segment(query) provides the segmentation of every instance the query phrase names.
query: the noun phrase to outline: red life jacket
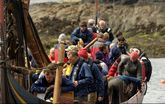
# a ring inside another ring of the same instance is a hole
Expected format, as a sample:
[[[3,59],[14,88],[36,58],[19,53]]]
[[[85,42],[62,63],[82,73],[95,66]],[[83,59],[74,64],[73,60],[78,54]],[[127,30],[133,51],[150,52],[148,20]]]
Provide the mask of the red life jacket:
[[[56,64],[58,61],[58,48],[55,48],[54,53],[54,58]],[[66,57],[64,57],[64,62],[65,64],[68,60],[68,58]]]
[[[117,71],[118,65],[121,59],[119,58],[117,59],[115,59],[117,60],[113,63],[108,72],[108,76],[117,76],[118,75]]]

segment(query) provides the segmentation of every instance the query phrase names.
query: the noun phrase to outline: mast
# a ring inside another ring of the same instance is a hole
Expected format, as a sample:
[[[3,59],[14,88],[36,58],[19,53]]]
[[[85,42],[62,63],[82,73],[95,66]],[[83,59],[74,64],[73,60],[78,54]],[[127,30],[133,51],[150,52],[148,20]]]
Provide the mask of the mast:
[[[62,75],[62,71],[63,67],[61,66],[60,65],[56,71],[55,82],[53,96],[53,104],[60,104],[60,100],[61,86]],[[58,59],[59,63],[63,63],[65,50],[64,51],[65,47],[64,44],[60,43],[59,54],[59,55]]]
[[[6,71],[4,67],[5,67],[5,63],[4,62],[6,58],[6,54],[5,43],[5,37],[4,28],[5,30],[4,26],[5,28],[4,19],[4,1],[2,0],[0,0],[0,103],[4,104],[7,103],[7,96],[6,89],[5,89],[7,85],[6,86],[5,80],[6,82]]]
[[[95,17],[96,15],[95,20],[95,25],[97,25],[98,19],[98,13],[99,7],[98,9],[99,1],[100,0],[95,0],[95,7],[96,13]]]

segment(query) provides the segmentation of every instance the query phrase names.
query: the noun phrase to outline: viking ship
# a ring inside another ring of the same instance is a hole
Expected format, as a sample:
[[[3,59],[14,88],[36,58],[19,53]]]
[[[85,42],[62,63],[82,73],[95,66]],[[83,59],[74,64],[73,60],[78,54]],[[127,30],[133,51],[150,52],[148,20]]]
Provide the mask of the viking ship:
[[[0,70],[0,78],[1,76],[0,83],[0,103],[4,103],[8,104],[9,103],[24,104],[28,103],[32,104],[49,103],[29,93],[29,91],[31,84],[31,73],[32,73],[36,70],[41,69],[46,66],[50,64],[50,62],[46,53],[42,45],[36,28],[35,27],[31,17],[29,13],[29,0],[1,0],[0,3]],[[62,72],[61,70],[62,66],[60,65],[55,65],[54,68],[55,70],[57,67],[56,74],[55,83],[55,87],[53,99],[53,103],[64,103],[69,104],[73,103],[73,99],[70,95],[66,96],[62,96],[59,92],[60,92],[60,84]],[[142,92],[138,92],[131,98],[127,101],[122,103],[141,103],[144,95],[146,91],[146,83],[142,88]],[[31,68],[30,65],[28,57],[28,48],[30,49],[33,56],[39,68],[37,69]],[[62,64],[63,55],[64,54],[62,54],[64,50],[63,45],[61,45],[61,54],[59,60]]]

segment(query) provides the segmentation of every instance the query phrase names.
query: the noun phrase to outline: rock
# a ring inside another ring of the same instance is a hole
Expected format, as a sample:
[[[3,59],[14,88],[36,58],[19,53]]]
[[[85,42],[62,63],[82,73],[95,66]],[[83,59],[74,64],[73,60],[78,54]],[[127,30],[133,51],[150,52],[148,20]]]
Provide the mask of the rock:
[[[147,33],[150,33],[161,30],[165,25],[165,13],[164,6],[161,2],[161,4],[155,4],[135,5],[128,5],[130,6],[122,5],[116,5],[100,4],[99,7],[99,15],[98,17],[107,21],[109,25],[112,29],[115,34],[118,31],[132,31],[134,32],[143,31]],[[30,13],[38,30],[39,30],[39,34],[47,33],[52,34],[60,34],[60,33],[65,31],[65,27],[67,29],[67,32],[71,32],[76,26],[78,26],[79,22],[83,20],[87,20],[91,18],[95,18],[96,13],[95,4],[87,3],[81,4],[77,3],[75,4],[65,3],[61,4],[53,3],[55,4],[46,3],[42,3],[44,4],[36,5],[32,5],[30,8]],[[123,2],[127,2],[129,0],[123,0]],[[137,2],[137,0],[133,0],[133,2]]]

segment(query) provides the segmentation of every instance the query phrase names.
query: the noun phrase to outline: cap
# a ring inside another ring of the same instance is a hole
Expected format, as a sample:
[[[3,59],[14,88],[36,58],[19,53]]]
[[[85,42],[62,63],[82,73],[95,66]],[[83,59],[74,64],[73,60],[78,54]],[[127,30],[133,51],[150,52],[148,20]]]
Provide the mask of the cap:
[[[138,52],[134,51],[130,53],[130,57],[132,61],[133,59],[133,61],[138,59],[139,57]]]
[[[78,52],[78,56],[84,58],[84,59],[88,59],[88,55],[87,50],[86,48],[81,48]]]
[[[69,45],[67,49],[64,50],[67,51],[78,52],[78,49],[76,45],[70,45],[70,47]]]

